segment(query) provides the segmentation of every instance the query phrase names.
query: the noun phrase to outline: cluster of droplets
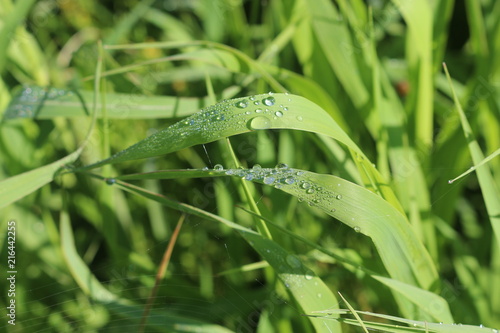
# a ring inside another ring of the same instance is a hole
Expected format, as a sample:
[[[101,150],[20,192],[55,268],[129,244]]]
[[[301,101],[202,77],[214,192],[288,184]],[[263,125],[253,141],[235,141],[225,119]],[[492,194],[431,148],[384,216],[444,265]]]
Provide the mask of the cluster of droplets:
[[[272,185],[277,188],[287,185],[292,185],[297,181],[295,177],[303,174],[303,171],[296,170],[283,163],[279,163],[273,168],[262,168],[259,164],[255,164],[251,169],[245,169],[241,168],[235,169],[224,169],[222,165],[218,164],[214,166],[213,171],[223,172],[227,175],[232,175],[240,177],[245,180],[260,182],[267,185]]]
[[[274,97],[271,91],[265,98],[259,98],[256,96],[252,96],[247,99],[242,99],[235,102],[235,106],[240,109],[246,109],[245,114],[250,115],[254,114],[256,117],[251,118],[248,124],[249,129],[254,130],[261,130],[270,128],[272,124],[272,120],[276,120],[285,116],[288,109],[288,107],[282,104],[276,105],[276,98]],[[290,97],[287,101],[291,101]]]
[[[225,169],[222,165],[218,164],[214,166],[213,171],[224,173],[231,176],[237,176],[248,181],[259,182],[264,184],[273,186],[278,189],[281,189],[298,197],[298,202],[306,202],[310,206],[316,206],[331,215],[337,217],[341,211],[337,212],[337,208],[341,200],[343,200],[343,195],[332,190],[331,187],[327,189],[304,177],[299,177],[306,173],[300,170],[294,169],[283,163],[280,163],[273,168],[264,168],[257,164],[250,169],[245,169],[241,168],[235,169]],[[362,233],[363,231],[360,226],[355,226],[356,218],[351,215],[350,219],[348,223],[356,233]],[[340,182],[337,187],[341,188]]]
[[[19,94],[15,97],[5,112],[4,117],[5,119],[22,118],[29,118],[34,116],[35,112],[43,102],[67,95],[74,95],[71,91],[54,88],[44,88],[26,85],[22,89]]]

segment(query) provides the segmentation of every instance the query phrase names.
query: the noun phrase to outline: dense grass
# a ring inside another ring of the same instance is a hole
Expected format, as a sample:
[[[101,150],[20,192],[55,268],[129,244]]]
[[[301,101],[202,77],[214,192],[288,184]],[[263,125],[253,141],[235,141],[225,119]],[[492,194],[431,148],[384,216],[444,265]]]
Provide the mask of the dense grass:
[[[500,78],[500,1],[366,1],[291,0],[141,1],[116,2],[5,0],[0,7],[0,109],[3,117],[0,127],[0,221],[6,236],[0,238],[2,268],[8,257],[7,222],[16,221],[16,326],[1,321],[0,327],[7,332],[157,332],[363,332],[370,328],[388,332],[491,332],[500,327],[500,160],[500,104],[498,89]],[[5,309],[10,301],[7,284],[2,283],[0,307]],[[469,174],[448,183],[474,165]]]

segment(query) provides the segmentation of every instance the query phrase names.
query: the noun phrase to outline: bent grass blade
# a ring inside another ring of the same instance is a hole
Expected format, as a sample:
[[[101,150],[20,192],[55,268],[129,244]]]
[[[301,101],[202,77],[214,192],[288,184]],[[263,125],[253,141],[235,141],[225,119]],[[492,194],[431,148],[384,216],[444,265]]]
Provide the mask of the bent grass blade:
[[[160,131],[104,160],[78,169],[80,171],[92,169],[108,164],[146,158],[171,153],[184,148],[215,141],[219,139],[256,130],[277,129],[292,129],[310,132],[328,136],[346,145],[356,156],[356,162],[360,167],[361,171],[369,180],[364,185],[383,197],[402,213],[401,205],[393,192],[386,182],[369,160],[332,117],[318,105],[302,97],[288,94],[271,94],[271,93],[223,101],[208,107],[197,113],[165,129]]]

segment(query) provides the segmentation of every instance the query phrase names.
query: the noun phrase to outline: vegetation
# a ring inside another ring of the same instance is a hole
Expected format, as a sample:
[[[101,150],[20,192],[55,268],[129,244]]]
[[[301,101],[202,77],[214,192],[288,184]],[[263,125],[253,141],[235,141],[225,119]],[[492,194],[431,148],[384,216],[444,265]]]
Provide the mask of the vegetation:
[[[500,101],[498,92],[500,70],[500,2],[491,0],[386,1],[302,0],[125,1],[117,2],[46,0],[3,0],[0,7],[0,136],[0,221],[6,237],[0,238],[2,266],[7,277],[9,251],[8,223],[15,220],[15,296],[8,296],[9,284],[1,284],[2,332],[348,332],[496,332],[500,325],[500,159]],[[15,299],[15,326],[7,307]]]

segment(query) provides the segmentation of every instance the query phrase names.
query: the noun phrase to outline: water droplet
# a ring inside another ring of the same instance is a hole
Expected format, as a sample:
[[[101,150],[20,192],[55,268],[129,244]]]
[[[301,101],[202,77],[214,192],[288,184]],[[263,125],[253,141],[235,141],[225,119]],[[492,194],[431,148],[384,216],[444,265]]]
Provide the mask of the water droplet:
[[[262,113],[262,109],[260,108],[259,108],[254,111],[257,113]]]
[[[359,226],[355,226],[354,229],[355,232],[357,233],[361,232],[361,228]]]
[[[245,113],[246,115],[250,115],[251,113],[251,111],[246,111]]]
[[[282,187],[282,185],[278,183],[279,184],[275,184],[274,187],[278,189],[281,189]]]
[[[205,166],[205,167],[202,168],[203,171],[205,171],[209,170],[209,168]]]
[[[284,107],[283,109],[284,111],[288,111],[288,107]]]
[[[311,184],[307,182],[304,182],[299,186],[303,189],[309,189],[311,186]]]
[[[264,184],[265,184],[269,185],[274,183],[275,179],[274,177],[270,176],[265,176],[263,179]]]
[[[305,279],[308,280],[312,280],[314,276],[314,272],[310,270],[308,270],[305,275]]]
[[[298,197],[298,201],[300,202],[303,202],[304,200],[304,198],[300,197]]]
[[[322,294],[321,293],[317,293],[317,297],[320,298],[322,298]]]
[[[276,117],[282,117],[283,115],[284,114],[280,111],[276,111],[275,113]]]
[[[213,169],[213,170],[217,171],[221,171],[225,168],[220,164],[216,164]]]
[[[260,171],[262,169],[261,165],[257,164],[256,164],[251,168],[255,171]]]
[[[262,100],[263,104],[265,104],[267,106],[273,106],[275,103],[275,98],[270,96],[271,97],[268,97]]]
[[[255,177],[253,175],[249,173],[250,174],[246,174],[244,177],[245,180],[250,181]]]
[[[271,127],[271,122],[267,117],[261,116],[256,116],[258,117],[254,117],[250,122],[250,129],[257,130],[267,129]]]
[[[339,195],[336,195],[336,199],[338,200],[342,199],[342,195],[341,194],[337,194]]]
[[[275,169],[279,171],[283,171],[289,168],[287,164],[283,163],[278,163],[275,167]]]
[[[235,103],[235,106],[238,108],[243,109],[247,107],[248,105],[248,101],[246,99],[242,99],[244,100],[241,100]]]
[[[334,208],[332,208],[330,212],[332,213],[336,212],[336,209]]]
[[[315,192],[316,191],[312,188],[308,188],[306,191],[307,194],[311,194]]]
[[[105,179],[106,184],[108,185],[112,185],[116,183],[116,179],[112,178],[109,178]]]
[[[298,116],[295,118],[299,121],[302,121],[303,120],[302,116]]]
[[[286,256],[286,261],[290,267],[295,268],[300,268],[302,264],[301,263],[300,259],[296,256],[291,254]]]
[[[254,105],[260,105],[260,101],[254,101]]]
[[[234,170],[230,169],[226,171],[225,174],[228,175],[233,175],[234,174]]]
[[[248,98],[252,101],[256,100],[255,99],[255,98],[256,97],[252,96]]]
[[[269,90],[268,95],[273,95],[274,94],[271,90],[270,92]]]
[[[284,181],[285,183],[289,185],[294,184],[296,180],[291,176],[287,177]]]

